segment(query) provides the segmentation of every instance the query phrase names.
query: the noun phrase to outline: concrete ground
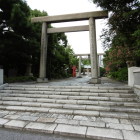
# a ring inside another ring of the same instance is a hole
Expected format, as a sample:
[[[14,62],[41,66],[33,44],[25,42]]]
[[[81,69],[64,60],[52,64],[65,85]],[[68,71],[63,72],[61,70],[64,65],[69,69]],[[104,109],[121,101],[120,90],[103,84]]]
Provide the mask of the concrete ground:
[[[51,134],[37,133],[25,131],[21,131],[10,129],[8,129],[0,128],[0,140],[88,140],[90,139],[83,138],[79,138],[62,136],[53,134],[53,135]]]

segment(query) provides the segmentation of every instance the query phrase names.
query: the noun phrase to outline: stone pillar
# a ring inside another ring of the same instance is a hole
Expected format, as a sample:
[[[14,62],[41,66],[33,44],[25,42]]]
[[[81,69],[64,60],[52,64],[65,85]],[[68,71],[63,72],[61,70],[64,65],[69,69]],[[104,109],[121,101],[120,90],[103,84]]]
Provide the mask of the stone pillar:
[[[3,79],[4,75],[3,77],[4,74],[3,69],[0,69],[0,85],[3,84]]]
[[[101,82],[99,78],[98,80],[98,65],[97,56],[97,52],[96,37],[96,32],[95,19],[91,17],[89,20],[89,30],[90,44],[90,52],[91,66],[91,77],[92,77],[89,82],[89,83],[94,84],[102,83]]]
[[[98,77],[100,77],[100,62],[101,58],[100,60],[100,55],[98,55]]]
[[[87,76],[89,76],[89,68],[87,68]]]
[[[79,56],[79,73],[77,77],[78,78],[82,78],[81,73],[81,56]]]
[[[39,79],[38,77],[37,82],[48,82],[48,79],[46,77],[46,66],[47,52],[47,24],[48,23],[44,22],[42,24],[42,28],[41,43],[41,49],[40,60],[40,64]]]
[[[27,64],[26,73],[25,75],[28,76],[33,76],[33,73],[31,72],[32,68],[31,70],[32,66],[32,64]]]

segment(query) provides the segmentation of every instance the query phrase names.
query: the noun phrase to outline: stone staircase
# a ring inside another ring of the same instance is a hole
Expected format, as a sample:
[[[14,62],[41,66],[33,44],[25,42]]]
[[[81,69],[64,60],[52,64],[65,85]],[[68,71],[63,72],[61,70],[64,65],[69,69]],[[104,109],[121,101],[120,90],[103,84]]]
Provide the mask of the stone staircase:
[[[103,140],[121,139],[122,140],[136,140],[140,139],[140,103],[136,95],[131,88],[127,87],[114,87],[78,86],[50,86],[28,85],[12,85],[12,84],[5,87],[0,92],[0,126],[7,128],[11,128],[18,129],[57,134],[89,138]]]

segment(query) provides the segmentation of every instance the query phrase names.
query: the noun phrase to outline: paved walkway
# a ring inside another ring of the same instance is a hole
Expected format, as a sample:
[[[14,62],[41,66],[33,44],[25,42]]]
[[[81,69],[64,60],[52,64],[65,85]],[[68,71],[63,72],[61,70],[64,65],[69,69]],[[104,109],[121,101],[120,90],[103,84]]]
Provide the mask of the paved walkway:
[[[88,83],[91,77],[84,75],[83,74],[82,78],[73,77],[67,78],[60,80],[51,80],[47,83],[39,83],[33,82],[17,83],[14,84],[21,84],[32,85],[32,84],[36,85],[40,85],[53,86],[98,86],[113,87],[128,86],[127,83],[120,82],[115,80],[110,79],[106,77],[102,77],[101,80],[101,84],[90,84]]]

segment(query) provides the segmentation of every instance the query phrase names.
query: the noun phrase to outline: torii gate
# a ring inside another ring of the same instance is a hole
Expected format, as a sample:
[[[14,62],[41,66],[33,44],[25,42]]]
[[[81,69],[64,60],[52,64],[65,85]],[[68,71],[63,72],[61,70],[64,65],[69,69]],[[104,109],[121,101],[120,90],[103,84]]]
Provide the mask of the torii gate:
[[[75,56],[79,56],[79,69],[78,76],[80,79],[81,75],[81,62],[82,56],[90,56],[90,54],[75,54]],[[98,69],[98,77],[100,77],[100,64],[99,66],[100,62],[100,56],[102,56],[106,53],[97,53],[97,59],[98,63],[97,61]],[[92,71],[91,70],[91,72],[92,72]]]
[[[41,50],[40,61],[40,65],[39,78],[36,80],[39,82],[47,82],[48,80],[46,77],[46,71],[47,45],[47,34],[53,33],[64,32],[70,32],[85,31],[89,31],[90,43],[91,69],[91,74],[92,78],[90,79],[90,83],[97,84],[95,83],[100,83],[100,81],[98,78],[98,68],[97,55],[96,36],[96,31],[95,20],[98,19],[107,18],[108,16],[108,12],[106,11],[96,11],[92,12],[78,13],[73,14],[59,15],[55,16],[51,16],[35,17],[30,20],[33,22],[42,22],[42,27],[41,46]],[[66,22],[75,21],[80,21],[83,20],[89,20],[89,25],[68,27],[56,28],[47,28],[47,24],[50,23]]]

